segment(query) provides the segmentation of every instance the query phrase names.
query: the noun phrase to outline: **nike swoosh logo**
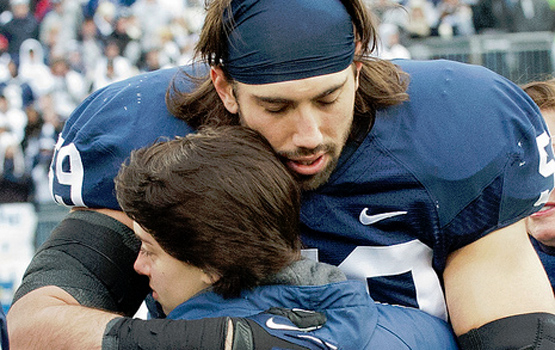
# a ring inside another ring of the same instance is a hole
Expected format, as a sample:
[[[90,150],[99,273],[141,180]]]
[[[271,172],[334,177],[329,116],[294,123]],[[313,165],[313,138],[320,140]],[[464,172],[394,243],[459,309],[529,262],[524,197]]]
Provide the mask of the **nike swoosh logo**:
[[[266,326],[270,329],[277,330],[298,331],[308,332],[311,331],[321,328],[321,326],[315,326],[311,327],[301,328],[295,326],[278,323],[274,322],[274,317],[270,317],[266,322]]]
[[[368,208],[364,208],[361,212],[359,217],[359,221],[364,225],[371,225],[383,220],[393,217],[407,214],[407,211],[399,211],[370,215],[367,214]]]

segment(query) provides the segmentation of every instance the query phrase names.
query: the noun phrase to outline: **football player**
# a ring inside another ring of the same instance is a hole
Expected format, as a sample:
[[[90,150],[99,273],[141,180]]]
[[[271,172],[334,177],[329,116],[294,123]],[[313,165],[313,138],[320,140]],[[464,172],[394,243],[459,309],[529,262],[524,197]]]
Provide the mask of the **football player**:
[[[270,145],[257,133],[245,127],[203,128],[198,133],[133,151],[129,162],[122,167],[116,179],[117,199],[125,213],[134,220],[134,231],[143,244],[135,265],[136,271],[149,277],[152,294],[168,319],[193,319],[226,316],[249,317],[242,322],[256,322],[274,332],[283,332],[284,345],[274,345],[282,349],[302,344],[308,348],[373,349],[458,349],[447,323],[420,310],[372,302],[363,282],[350,280],[336,267],[301,257],[299,232],[300,192],[298,184],[274,153]],[[312,309],[325,314],[327,322],[309,334],[273,314],[263,312],[275,308],[296,309]]]
[[[137,248],[131,228],[131,220],[122,213],[114,195],[113,180],[120,165],[132,151],[165,136],[185,135],[201,125],[244,124],[262,133],[302,185],[301,234],[308,253],[315,259],[339,266],[350,279],[364,280],[372,297],[379,302],[413,307],[450,321],[463,349],[534,348],[553,346],[555,299],[546,274],[526,232],[524,218],[541,209],[554,185],[555,162],[546,125],[533,101],[518,86],[485,68],[446,61],[385,61],[369,57],[376,41],[374,23],[361,0],[212,0],[197,47],[199,58],[210,67],[208,75],[190,68],[158,71],[117,83],[92,94],[71,116],[60,136],[52,166],[52,188],[56,201],[75,208],[33,259],[8,315],[12,340],[27,349],[44,348],[43,344],[56,344],[60,347],[94,348],[104,333],[98,330],[117,315],[81,307],[90,306],[132,315],[147,292],[147,285],[133,274],[132,266]],[[179,335],[173,322],[148,334],[162,343]],[[110,324],[122,337],[119,321]],[[37,338],[28,337],[32,329]]]

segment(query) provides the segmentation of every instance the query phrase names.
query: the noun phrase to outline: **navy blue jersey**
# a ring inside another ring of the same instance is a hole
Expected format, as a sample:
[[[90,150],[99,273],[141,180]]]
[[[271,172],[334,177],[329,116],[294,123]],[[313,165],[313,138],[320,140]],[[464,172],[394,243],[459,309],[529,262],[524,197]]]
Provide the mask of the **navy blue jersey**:
[[[8,336],[6,322],[6,317],[2,306],[0,303],[0,350],[9,350]]]
[[[553,174],[555,163],[546,127],[536,106],[517,86],[481,67],[457,64],[445,61],[428,62],[398,61],[403,70],[410,74],[411,82],[408,91],[411,101],[378,112],[373,129],[354,152],[343,159],[326,185],[304,196],[302,214],[304,242],[310,247],[317,247],[320,260],[340,266],[350,278],[367,281],[369,291],[374,299],[383,302],[419,307],[435,315],[446,317],[441,278],[448,254],[494,230],[510,224],[538,210],[545,203],[554,183]]]
[[[378,111],[373,129],[361,142],[348,144],[338,166],[327,184],[316,190],[304,194],[301,217],[303,239],[309,253],[321,261],[340,266],[350,278],[365,281],[372,297],[379,302],[418,307],[436,316],[447,318],[441,278],[448,254],[494,230],[510,224],[540,209],[554,184],[555,163],[547,129],[537,107],[519,87],[485,68],[447,61],[396,61],[410,75],[409,102]],[[164,70],[141,75],[109,86],[91,95],[70,117],[60,136],[52,164],[51,180],[55,201],[65,205],[118,209],[113,181],[120,165],[133,149],[149,145],[160,137],[172,137],[193,132],[191,128],[168,113],[164,100],[165,91],[176,70]]]
[[[546,271],[553,290],[555,291],[555,247],[547,246],[540,244],[535,238],[531,237],[532,243],[536,251],[539,256]]]
[[[74,111],[67,121],[59,137],[51,166],[51,187],[54,198],[57,203],[70,206],[119,209],[114,190],[114,179],[122,163],[130,154],[131,150],[150,145],[158,140],[187,134],[193,130],[184,122],[171,115],[167,110],[165,103],[166,90],[177,69],[168,69],[140,75],[124,81],[112,84],[93,93]]]

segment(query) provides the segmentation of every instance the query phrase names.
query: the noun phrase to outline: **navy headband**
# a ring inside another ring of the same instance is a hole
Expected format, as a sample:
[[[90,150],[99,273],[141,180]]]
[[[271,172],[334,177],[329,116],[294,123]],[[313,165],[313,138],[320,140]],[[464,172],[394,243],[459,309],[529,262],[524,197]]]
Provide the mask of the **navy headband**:
[[[345,69],[353,62],[355,48],[353,24],[349,15],[340,0],[233,0],[232,5],[233,18],[225,22],[233,28],[228,39],[228,55],[223,60],[223,64],[233,79],[246,84],[263,84],[302,79],[326,74],[335,73]]]

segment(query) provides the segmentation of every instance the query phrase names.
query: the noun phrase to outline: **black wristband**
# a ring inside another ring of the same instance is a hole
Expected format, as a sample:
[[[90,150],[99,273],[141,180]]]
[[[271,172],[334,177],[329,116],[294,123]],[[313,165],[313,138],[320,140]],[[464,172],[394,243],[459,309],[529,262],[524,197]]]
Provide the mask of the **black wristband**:
[[[146,350],[161,349],[184,350],[216,350],[225,349],[225,341],[228,330],[228,326],[232,321],[233,329],[233,337],[230,345],[233,350],[261,350],[282,349],[295,350],[322,349],[319,345],[300,337],[295,339],[294,332],[287,330],[283,331],[283,338],[271,334],[253,319],[241,318],[219,317],[194,320],[180,320],[158,319],[145,320],[125,318],[118,318],[109,322],[105,331],[102,344],[102,350],[132,350],[141,349]],[[291,311],[295,314],[294,318],[300,320],[307,325],[306,329],[314,329],[319,328],[316,323],[324,322],[319,313],[305,312],[312,315],[303,316],[301,311]],[[285,316],[276,316],[281,318],[290,317],[289,313],[284,313]],[[313,319],[312,324],[307,323],[307,319]],[[305,331],[299,329],[302,333],[306,335]]]
[[[458,339],[461,350],[490,350],[513,349],[538,350],[550,350],[555,349],[555,315],[547,313],[532,313],[508,317],[496,320],[462,335]]]
[[[146,320],[126,318],[119,318],[111,321],[107,326],[102,345],[102,350],[134,350],[138,349],[153,350],[171,349],[176,350],[224,350],[225,336],[227,332],[228,317],[221,318],[211,318],[195,320],[178,320],[158,319]]]

